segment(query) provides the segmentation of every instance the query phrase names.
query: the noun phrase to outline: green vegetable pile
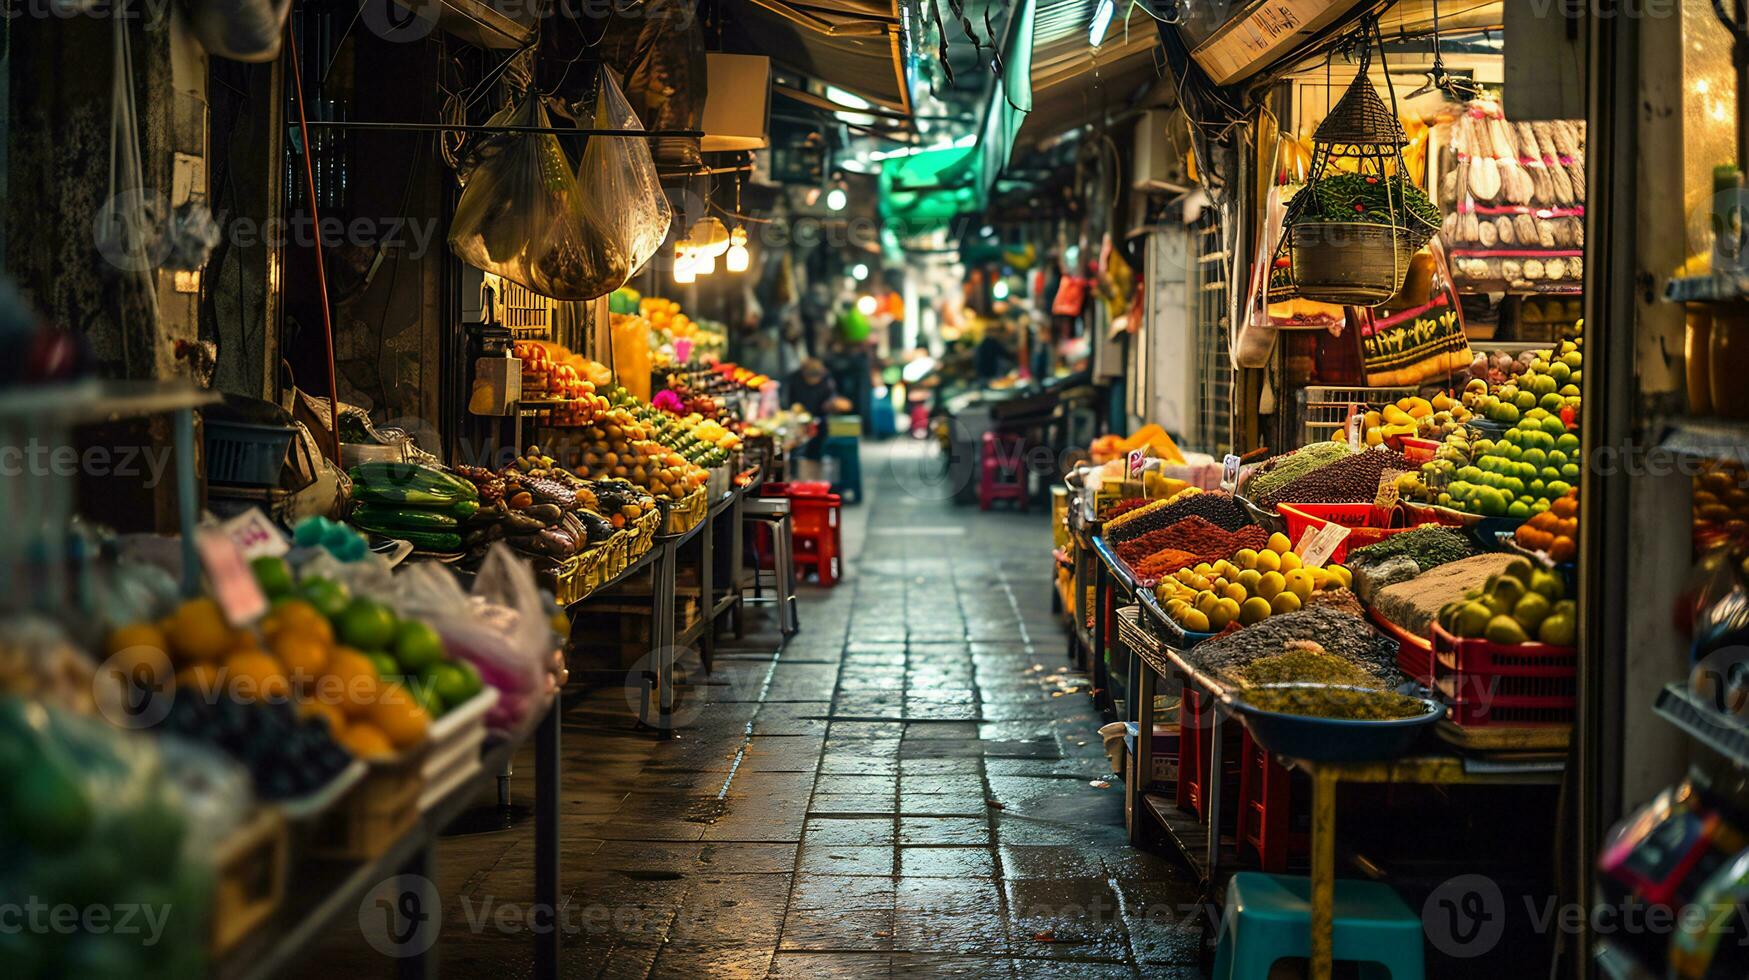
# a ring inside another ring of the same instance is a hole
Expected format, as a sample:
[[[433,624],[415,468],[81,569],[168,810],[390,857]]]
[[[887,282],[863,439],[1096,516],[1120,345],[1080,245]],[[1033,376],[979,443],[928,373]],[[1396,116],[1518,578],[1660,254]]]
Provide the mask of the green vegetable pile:
[[[1324,176],[1301,190],[1294,200],[1299,206],[1293,218],[1295,224],[1314,222],[1363,222],[1411,227],[1418,223],[1427,228],[1437,227],[1442,216],[1423,190],[1399,175],[1383,176],[1368,174],[1337,173]]]
[[[1249,478],[1243,489],[1244,494],[1253,501],[1267,497],[1275,491],[1316,470],[1347,458],[1351,453],[1346,443],[1319,441],[1296,451],[1270,460]]]
[[[1423,525],[1368,546],[1354,550],[1349,554],[1347,563],[1352,567],[1378,565],[1390,558],[1401,556],[1413,560],[1419,572],[1476,555],[1479,551],[1462,532],[1438,525]]]

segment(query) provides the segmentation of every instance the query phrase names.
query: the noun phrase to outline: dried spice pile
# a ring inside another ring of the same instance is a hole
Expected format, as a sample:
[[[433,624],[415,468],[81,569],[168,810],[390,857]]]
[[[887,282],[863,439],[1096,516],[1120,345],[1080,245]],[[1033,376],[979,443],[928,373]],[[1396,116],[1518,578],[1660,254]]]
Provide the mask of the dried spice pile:
[[[1428,707],[1417,699],[1387,691],[1357,690],[1344,688],[1287,687],[1249,688],[1244,695],[1244,702],[1259,710],[1300,716],[1346,720],[1389,720],[1416,717],[1426,713]]]
[[[1233,531],[1253,523],[1243,506],[1230,495],[1219,491],[1186,491],[1166,502],[1142,508],[1125,515],[1129,519],[1120,523],[1108,523],[1105,529],[1106,540],[1116,544],[1136,538],[1149,532],[1167,528],[1189,517],[1199,517],[1224,530]]]
[[[1264,499],[1275,491],[1316,470],[1347,458],[1352,453],[1345,443],[1317,442],[1294,452],[1272,458],[1253,471],[1243,488],[1246,495],[1254,501]]]
[[[1168,548],[1199,554],[1208,553],[1231,547],[1218,557],[1229,557],[1233,552],[1248,545],[1231,545],[1236,534],[1201,517],[1191,516],[1166,527],[1147,532],[1116,545],[1115,553],[1126,562],[1133,565],[1149,555]]]
[[[1480,549],[1459,530],[1435,524],[1426,524],[1387,538],[1375,544],[1349,551],[1346,562],[1352,569],[1380,563],[1390,558],[1400,556],[1412,559],[1418,570],[1423,572],[1440,565],[1470,557],[1478,553]]]
[[[1317,643],[1305,641],[1290,644],[1285,652],[1261,658],[1235,670],[1224,673],[1223,677],[1243,687],[1294,682],[1314,682],[1369,687],[1377,686],[1378,680],[1349,661],[1331,654]]]
[[[1211,673],[1231,672],[1261,658],[1280,654],[1298,641],[1312,641],[1328,652],[1352,663],[1387,686],[1394,686],[1404,680],[1396,665],[1396,643],[1380,636],[1364,619],[1328,606],[1310,606],[1296,612],[1272,616],[1251,626],[1206,641],[1188,650],[1186,656],[1197,669]]]
[[[1158,551],[1143,558],[1131,566],[1139,578],[1146,580],[1160,580],[1186,567],[1231,557],[1236,552],[1243,549],[1260,550],[1267,546],[1268,533],[1258,526],[1249,525],[1227,535],[1225,542],[1200,552],[1188,552],[1174,548]]]
[[[1386,469],[1405,471],[1413,468],[1401,453],[1377,448],[1350,455],[1345,458],[1313,470],[1270,492],[1252,497],[1259,505],[1273,507],[1280,502],[1323,504],[1372,502],[1377,496],[1380,479]]]
[[[1152,502],[1147,498],[1126,498],[1103,509],[1098,515],[1098,519],[1103,522],[1111,520],[1124,514],[1147,505]]]

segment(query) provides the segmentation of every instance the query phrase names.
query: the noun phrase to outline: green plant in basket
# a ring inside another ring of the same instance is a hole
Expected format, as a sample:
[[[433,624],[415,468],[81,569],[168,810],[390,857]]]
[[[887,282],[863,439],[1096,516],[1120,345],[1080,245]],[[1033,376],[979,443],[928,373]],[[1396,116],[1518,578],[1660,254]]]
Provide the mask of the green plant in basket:
[[[1424,191],[1399,174],[1388,175],[1349,173],[1333,173],[1316,180],[1298,193],[1307,199],[1293,216],[1295,224],[1320,223],[1366,222],[1397,227],[1412,227],[1416,224],[1434,228],[1439,222],[1441,214]]]

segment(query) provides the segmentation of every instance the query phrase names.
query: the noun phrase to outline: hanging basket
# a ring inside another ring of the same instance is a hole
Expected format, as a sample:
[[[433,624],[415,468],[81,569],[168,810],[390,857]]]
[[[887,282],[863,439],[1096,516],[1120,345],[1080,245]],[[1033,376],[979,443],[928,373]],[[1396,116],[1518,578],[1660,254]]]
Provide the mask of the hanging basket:
[[[1400,289],[1407,276],[1412,258],[1424,240],[1418,240],[1411,230],[1383,224],[1364,222],[1303,222],[1288,229],[1292,277],[1298,293],[1303,298],[1345,306],[1376,306],[1389,301]]]

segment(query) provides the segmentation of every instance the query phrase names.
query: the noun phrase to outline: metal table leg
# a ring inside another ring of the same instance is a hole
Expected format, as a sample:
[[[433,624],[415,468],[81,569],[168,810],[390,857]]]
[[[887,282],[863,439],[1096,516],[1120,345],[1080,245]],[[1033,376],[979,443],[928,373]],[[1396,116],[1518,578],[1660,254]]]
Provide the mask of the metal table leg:
[[[438,974],[436,942],[429,941],[430,935],[425,928],[410,928],[407,937],[412,946],[403,946],[397,952],[395,971],[398,980],[432,980]],[[404,876],[417,876],[431,882],[435,880],[433,869],[433,842],[429,837],[397,872]],[[406,890],[404,878],[401,887],[404,896],[412,896],[415,906],[411,915],[442,917],[442,908],[422,909],[428,888]],[[408,923],[417,926],[425,920]]]
[[[707,511],[705,521],[706,525],[699,534],[700,548],[700,595],[698,615],[704,620],[698,632],[698,648],[702,665],[707,675],[711,670],[714,651],[715,627],[715,518]]]
[[[654,570],[652,639],[654,650],[658,707],[656,726],[661,738],[673,737],[672,716],[674,701],[673,683],[675,652],[675,589],[677,546],[671,542],[664,542]]]
[[[559,821],[561,716],[562,692],[555,695],[552,705],[541,721],[535,735],[535,901],[537,909],[545,910],[551,929],[535,932],[534,973],[536,980],[557,980],[563,932],[559,926],[558,909],[560,868]]]
[[[1217,880],[1221,847],[1223,763],[1223,731],[1224,723],[1219,701],[1211,697],[1210,717],[1211,761],[1205,789],[1209,828],[1208,841],[1208,877],[1211,884]]]
[[[196,546],[196,530],[198,523],[198,492],[195,469],[194,428],[194,414],[192,409],[183,409],[174,413],[174,435],[182,564],[181,588],[184,596],[193,596],[199,593],[202,570]]]
[[[745,506],[745,497],[738,493],[731,507],[728,534],[730,541],[726,565],[728,575],[727,590],[737,597],[730,608],[733,634],[737,640],[744,636],[744,616],[742,604],[740,600],[742,580],[744,572],[744,547],[745,543],[743,518]]]
[[[1140,847],[1148,836],[1150,818],[1145,812],[1144,789],[1151,777],[1153,759],[1152,732],[1154,725],[1154,698],[1157,676],[1152,667],[1142,662],[1142,658],[1132,655],[1132,674],[1138,674],[1131,688],[1135,708],[1126,713],[1137,717],[1138,727],[1135,752],[1131,767],[1131,778],[1126,784],[1126,805],[1131,814],[1129,832],[1132,845]]]
[[[1333,970],[1333,911],[1335,876],[1334,865],[1337,773],[1318,766],[1312,773],[1313,788],[1311,850],[1311,911],[1310,974],[1313,980],[1330,980]]]

